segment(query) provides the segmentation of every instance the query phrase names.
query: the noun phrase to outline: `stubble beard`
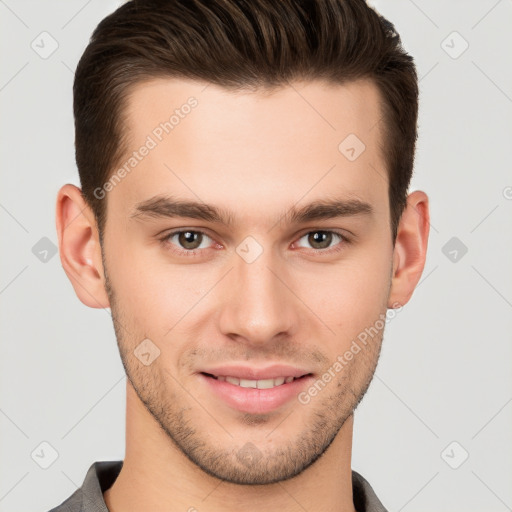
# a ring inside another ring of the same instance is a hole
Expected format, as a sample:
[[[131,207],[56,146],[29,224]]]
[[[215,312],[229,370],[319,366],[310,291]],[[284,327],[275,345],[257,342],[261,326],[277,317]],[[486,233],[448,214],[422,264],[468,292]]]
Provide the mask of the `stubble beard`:
[[[287,480],[300,474],[317,461],[327,450],[347,420],[354,412],[366,393],[373,378],[379,357],[384,331],[349,362],[343,369],[338,379],[329,383],[308,405],[300,404],[298,400],[294,406],[300,412],[304,406],[312,408],[301,431],[285,444],[272,450],[259,447],[251,442],[252,429],[260,428],[271,421],[271,416],[244,414],[240,416],[241,423],[247,426],[247,435],[240,439],[231,436],[217,424],[222,424],[221,418],[204,418],[205,410],[176,383],[171,390],[174,379],[169,379],[167,385],[158,365],[143,366],[132,352],[140,340],[126,339],[122,312],[119,307],[104,264],[107,293],[109,297],[114,328],[122,362],[128,379],[139,399],[167,435],[170,441],[194,464],[210,475],[222,481],[242,485],[266,485]],[[216,429],[230,447],[219,447],[223,441],[212,442],[206,430]],[[294,421],[293,411],[287,418],[279,420],[277,429],[285,429],[287,422]],[[269,432],[277,427],[269,425]]]

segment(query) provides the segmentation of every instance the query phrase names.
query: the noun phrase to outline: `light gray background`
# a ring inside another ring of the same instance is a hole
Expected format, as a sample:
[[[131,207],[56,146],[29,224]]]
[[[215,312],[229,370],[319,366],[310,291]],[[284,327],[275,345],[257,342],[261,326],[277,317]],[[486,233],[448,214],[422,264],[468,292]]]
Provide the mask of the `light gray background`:
[[[510,53],[512,46],[512,1],[382,1],[372,3],[396,25],[406,48],[415,58],[421,82],[420,135],[412,189],[422,189],[430,196],[431,228],[427,261],[422,279],[410,302],[387,327],[380,363],[370,389],[356,413],[352,467],[365,476],[389,511],[512,511],[512,337],[512,176],[511,167],[512,71]],[[54,215],[56,190],[67,181],[78,185],[73,146],[72,89],[73,71],[94,27],[120,3],[101,0],[35,1],[0,0],[1,68],[1,178],[0,217],[2,236],[0,291],[1,339],[0,451],[0,511],[45,511],[60,503],[79,487],[91,462],[124,458],[125,379],[108,310],[87,309],[76,297],[56,254],[42,261],[31,250],[44,236],[57,244]],[[43,30],[58,42],[58,49],[45,60],[31,48],[32,40],[50,50],[51,40],[40,43]],[[453,247],[443,248],[453,236],[467,247],[466,255],[459,251],[454,263]],[[41,443],[49,443],[59,456],[46,470],[39,465],[51,462],[51,449]],[[460,464],[466,451],[470,456],[456,470],[451,467]],[[460,56],[466,40],[469,46]]]

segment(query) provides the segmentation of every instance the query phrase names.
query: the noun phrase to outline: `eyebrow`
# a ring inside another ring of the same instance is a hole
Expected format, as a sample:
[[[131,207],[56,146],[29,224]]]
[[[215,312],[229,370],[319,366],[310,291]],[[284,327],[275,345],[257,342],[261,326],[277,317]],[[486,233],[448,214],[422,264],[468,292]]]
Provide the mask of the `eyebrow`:
[[[147,217],[152,218],[190,218],[224,225],[230,227],[234,225],[235,216],[231,211],[201,202],[180,199],[169,196],[158,195],[142,202],[136,204],[130,217],[135,218]],[[293,206],[281,216],[279,223],[299,224],[311,221],[325,220],[342,217],[350,217],[360,215],[374,215],[374,209],[371,204],[356,198],[350,199],[326,199],[318,200],[298,209]]]

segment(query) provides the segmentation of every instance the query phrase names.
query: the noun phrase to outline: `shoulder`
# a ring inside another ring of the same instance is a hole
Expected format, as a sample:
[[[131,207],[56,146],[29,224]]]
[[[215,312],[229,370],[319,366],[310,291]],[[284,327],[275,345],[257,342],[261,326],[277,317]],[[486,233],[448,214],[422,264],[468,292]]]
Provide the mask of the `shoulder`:
[[[108,512],[103,497],[103,492],[111,487],[118,475],[123,465],[123,461],[95,461],[89,468],[82,485],[75,492],[59,505],[47,512]]]
[[[376,494],[369,482],[360,474],[352,469],[353,499],[354,505],[357,511],[358,512],[388,512]]]

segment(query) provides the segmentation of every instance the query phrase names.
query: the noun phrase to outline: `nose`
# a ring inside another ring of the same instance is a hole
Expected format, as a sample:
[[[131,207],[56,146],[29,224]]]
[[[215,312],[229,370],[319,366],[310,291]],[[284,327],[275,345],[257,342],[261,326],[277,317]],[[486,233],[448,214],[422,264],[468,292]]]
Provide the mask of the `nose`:
[[[220,328],[223,334],[235,340],[248,345],[259,346],[271,344],[274,339],[289,336],[293,337],[299,327],[300,317],[300,301],[296,298],[291,290],[290,282],[292,278],[285,268],[285,263],[269,251],[263,251],[255,261],[249,262],[237,254],[234,255],[234,267],[222,288],[220,300],[221,307],[220,322]]]

